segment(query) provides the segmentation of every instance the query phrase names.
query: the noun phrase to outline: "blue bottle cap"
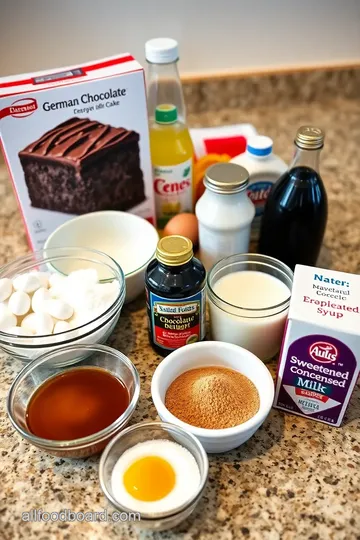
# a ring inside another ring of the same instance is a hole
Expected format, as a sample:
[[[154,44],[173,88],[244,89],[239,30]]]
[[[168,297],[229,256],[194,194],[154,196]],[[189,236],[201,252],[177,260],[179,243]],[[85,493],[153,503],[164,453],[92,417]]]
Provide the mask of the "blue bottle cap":
[[[266,136],[252,136],[247,142],[247,151],[251,154],[257,156],[266,156],[272,153],[273,142],[271,138]]]

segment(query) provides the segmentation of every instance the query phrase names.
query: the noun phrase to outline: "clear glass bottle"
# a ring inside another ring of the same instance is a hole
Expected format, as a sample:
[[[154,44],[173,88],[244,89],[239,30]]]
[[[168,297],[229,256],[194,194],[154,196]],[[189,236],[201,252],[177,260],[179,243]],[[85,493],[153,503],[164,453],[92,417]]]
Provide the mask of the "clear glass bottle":
[[[186,124],[186,115],[183,91],[179,74],[178,67],[179,54],[177,41],[170,38],[155,38],[146,42],[145,47],[145,53],[148,64],[147,75],[147,88],[148,110],[150,125],[155,121],[155,110],[158,105],[169,104],[176,106],[178,121]]]
[[[325,231],[327,219],[327,198],[325,188],[319,172],[319,155],[324,143],[324,134],[321,129],[309,126],[303,126],[298,129],[295,141],[296,150],[294,159],[288,171],[282,175],[274,185],[268,197],[265,207],[261,228],[259,247],[259,252],[277,258],[294,270],[296,264],[315,266],[319,254]]]
[[[162,230],[166,224],[174,215],[184,212],[193,212],[194,206],[193,159],[194,155],[193,145],[188,128],[185,121],[185,108],[182,87],[177,67],[178,55],[178,45],[176,41],[168,38],[159,38],[148,41],[145,46],[146,58],[149,64],[147,84],[148,90],[148,104],[151,156],[153,169],[155,202],[158,228]]]

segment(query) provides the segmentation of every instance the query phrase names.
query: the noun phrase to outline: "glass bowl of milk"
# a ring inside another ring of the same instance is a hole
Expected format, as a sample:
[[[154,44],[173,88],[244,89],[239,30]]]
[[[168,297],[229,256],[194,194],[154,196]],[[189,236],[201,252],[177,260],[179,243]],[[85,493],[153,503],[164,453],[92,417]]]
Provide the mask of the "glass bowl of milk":
[[[267,361],[274,357],[279,351],[282,339],[290,301],[293,278],[293,273],[288,266],[274,258],[259,254],[243,253],[222,259],[214,265],[208,274],[207,283],[210,314],[210,322],[212,339],[238,345],[250,351],[262,360]]]

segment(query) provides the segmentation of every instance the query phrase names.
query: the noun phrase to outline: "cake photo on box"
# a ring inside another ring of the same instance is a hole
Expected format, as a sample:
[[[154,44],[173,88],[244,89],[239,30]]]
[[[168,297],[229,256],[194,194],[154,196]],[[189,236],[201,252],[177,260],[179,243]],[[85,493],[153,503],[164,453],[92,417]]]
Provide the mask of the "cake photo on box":
[[[30,199],[33,207],[73,214],[81,214],[102,210],[121,210],[126,211],[145,200],[143,173],[140,167],[139,144],[139,134],[124,128],[118,128],[85,118],[73,117],[50,130],[18,153],[24,173]]]

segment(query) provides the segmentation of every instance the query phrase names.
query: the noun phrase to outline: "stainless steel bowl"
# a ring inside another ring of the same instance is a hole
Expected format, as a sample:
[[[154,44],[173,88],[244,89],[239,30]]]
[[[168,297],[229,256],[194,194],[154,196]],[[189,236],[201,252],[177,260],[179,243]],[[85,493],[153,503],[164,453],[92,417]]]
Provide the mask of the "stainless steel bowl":
[[[52,455],[70,458],[86,457],[100,452],[112,438],[120,432],[128,423],[136,407],[140,392],[140,382],[138,373],[135,367],[127,357],[119,351],[103,345],[65,346],[54,352],[48,353],[36,359],[23,368],[11,385],[7,399],[7,412],[11,422],[21,436],[35,446]],[[110,425],[102,430],[89,436],[69,441],[62,441],[45,439],[36,436],[29,431],[26,421],[26,411],[31,398],[40,385],[50,378],[72,368],[75,364],[78,367],[98,367],[106,370],[113,375],[122,380],[129,392],[130,403],[125,412]]]

